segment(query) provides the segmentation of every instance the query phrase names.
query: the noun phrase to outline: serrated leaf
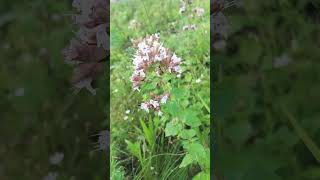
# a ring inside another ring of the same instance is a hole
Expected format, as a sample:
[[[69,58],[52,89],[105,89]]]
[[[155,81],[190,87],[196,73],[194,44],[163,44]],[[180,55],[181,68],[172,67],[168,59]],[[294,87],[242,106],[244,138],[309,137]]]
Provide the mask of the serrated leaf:
[[[201,125],[201,121],[200,120],[197,116],[197,112],[190,110],[188,110],[184,112],[184,117],[185,123],[189,126],[193,127],[197,127]]]

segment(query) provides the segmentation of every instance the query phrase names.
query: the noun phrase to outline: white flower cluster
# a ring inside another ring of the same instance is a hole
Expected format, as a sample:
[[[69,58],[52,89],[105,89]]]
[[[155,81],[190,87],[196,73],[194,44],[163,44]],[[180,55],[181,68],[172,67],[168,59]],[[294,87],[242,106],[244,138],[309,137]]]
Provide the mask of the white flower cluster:
[[[180,0],[180,7],[179,12],[180,14],[184,13],[187,9],[187,6],[191,4],[192,4],[192,0]]]
[[[170,95],[169,93],[164,93],[163,95],[157,96],[152,99],[149,100],[149,101],[141,103],[141,106],[140,106],[142,110],[146,111],[148,114],[150,109],[151,109],[155,111],[156,111],[159,116],[162,116],[163,112],[162,114],[160,105],[163,104],[165,104],[167,101]]]
[[[203,8],[195,7],[197,8],[193,8],[192,11],[197,15],[195,16],[202,17],[203,16],[205,12]]]
[[[145,79],[150,66],[156,64],[158,65],[155,69],[157,75],[159,76],[166,71],[170,73],[176,73],[179,78],[182,72],[180,65],[181,63],[181,58],[177,57],[175,53],[173,53],[168,49],[164,47],[162,43],[159,42],[159,34],[154,34],[149,36],[148,36],[143,39],[137,43],[137,50],[133,59],[134,71],[131,77],[131,81],[133,84],[133,89],[138,91],[141,84]]]
[[[204,16],[205,10],[203,8],[199,7],[193,7],[192,9],[193,3],[191,0],[180,0],[180,7],[179,12],[180,14],[184,14],[188,15],[189,18],[199,17],[203,17]],[[195,24],[189,24],[182,27],[183,31],[196,30],[197,28]],[[190,10],[191,8],[191,12]]]
[[[183,26],[183,30],[185,31],[190,30],[196,30],[197,28],[195,24],[190,24],[192,25],[187,25]]]

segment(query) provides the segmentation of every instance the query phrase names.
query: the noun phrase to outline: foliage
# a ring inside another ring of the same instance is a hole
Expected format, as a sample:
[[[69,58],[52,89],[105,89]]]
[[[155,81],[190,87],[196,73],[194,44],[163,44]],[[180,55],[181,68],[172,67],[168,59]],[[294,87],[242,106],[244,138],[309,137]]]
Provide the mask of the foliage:
[[[71,68],[65,64],[61,51],[73,36],[73,26],[71,22],[71,18],[68,14],[72,12],[71,1],[46,1],[38,0],[22,1],[2,0],[0,10],[0,50],[1,58],[0,79],[1,85],[0,89],[1,119],[0,135],[1,145],[0,151],[1,161],[0,179],[41,179],[51,172],[58,172],[57,179],[103,179],[106,175],[107,166],[105,161],[107,157],[106,153],[94,152],[92,143],[97,139],[88,137],[107,128],[108,121],[105,117],[106,100],[105,89],[101,88],[97,90],[97,95],[93,96],[85,91],[80,91],[77,95],[73,94],[69,80],[71,76]],[[57,165],[50,164],[49,159],[56,151],[64,154],[62,161]],[[97,87],[103,87],[104,82],[101,78],[97,83]]]
[[[214,101],[213,105],[215,109],[214,116],[216,124],[215,135],[217,143],[215,145],[215,163],[214,167],[217,178],[223,180],[280,179],[303,180],[320,179],[320,175],[315,172],[319,170],[319,137],[320,133],[318,104],[319,100],[319,42],[319,12],[320,4],[315,1],[262,1],[244,0],[242,8],[229,8],[224,12],[230,24],[230,32],[226,48],[221,51],[215,50],[212,57],[215,69],[213,96]]]
[[[209,141],[210,125],[210,113],[208,108],[210,105],[209,60],[209,2],[200,0],[196,1],[189,5],[185,13],[179,14],[180,2],[175,0],[153,1],[129,0],[131,1],[121,1],[111,4],[111,47],[111,129],[113,146],[112,150],[114,154],[113,160],[117,162],[125,172],[126,179],[188,179],[192,178],[209,179],[210,159]],[[156,64],[143,73],[141,77],[145,75],[144,81],[139,87],[139,91],[133,91],[130,78],[134,71],[132,61],[137,48],[134,44],[141,42],[141,38],[159,32],[160,42],[180,59],[181,57],[181,76],[164,71],[160,77],[154,72],[158,65]],[[154,109],[149,107],[147,112],[139,106],[151,99],[157,101]],[[204,8],[204,15],[191,17],[194,7]],[[160,103],[160,99],[154,99],[164,93],[168,93],[168,98],[165,103]],[[197,29],[189,29],[184,26],[193,24]]]

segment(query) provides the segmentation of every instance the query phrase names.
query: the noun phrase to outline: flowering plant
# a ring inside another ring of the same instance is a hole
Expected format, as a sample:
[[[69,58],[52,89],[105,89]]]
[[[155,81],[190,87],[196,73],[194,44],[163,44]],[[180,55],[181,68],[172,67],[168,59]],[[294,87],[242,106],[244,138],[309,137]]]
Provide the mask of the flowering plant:
[[[73,65],[74,68],[71,82],[75,88],[80,89],[85,88],[93,94],[96,94],[96,90],[92,86],[93,81],[97,79],[104,70],[105,66],[105,62],[109,52],[109,22],[109,5],[107,0],[73,0],[73,7],[77,9],[78,13],[73,15],[73,22],[80,27],[74,38],[70,40],[70,44],[62,51],[65,58],[66,63]],[[105,130],[98,134],[98,142],[94,148],[98,150],[103,150],[107,151],[109,147],[109,131]]]
[[[178,138],[182,144],[186,154],[181,163],[180,168],[186,167],[191,164],[200,164],[202,171],[199,176],[207,178],[210,167],[209,156],[210,158],[210,151],[207,143],[204,137],[196,136],[200,128],[206,129],[204,134],[208,135],[209,131],[207,127],[210,123],[206,116],[202,118],[207,120],[204,124],[199,117],[203,114],[199,112],[202,106],[192,104],[190,99],[195,98],[190,93],[181,87],[182,83],[179,79],[182,74],[182,70],[181,66],[182,62],[181,58],[162,45],[158,34],[153,34],[139,40],[135,44],[137,50],[134,56],[133,61],[134,70],[131,79],[133,89],[143,94],[144,102],[140,104],[140,108],[148,113],[152,110],[160,117],[161,115],[160,122],[163,126],[164,132],[166,137]]]
[[[92,94],[96,94],[95,89],[92,88],[92,82],[97,79],[105,67],[105,63],[107,55],[109,49],[108,22],[108,4],[106,0],[73,0],[73,7],[75,7],[79,13],[74,15],[73,16],[74,23],[79,26],[80,30],[76,33],[76,37],[71,40],[69,45],[63,50],[63,52],[66,62],[74,66],[74,70],[73,75],[71,79],[71,83],[78,89],[87,88]]]
[[[169,82],[173,76],[171,74],[175,74],[177,78],[181,77],[182,70],[180,66],[181,62],[181,58],[177,57],[176,53],[172,53],[169,49],[165,48],[160,41],[159,34],[155,34],[144,37],[145,38],[137,42],[137,50],[135,54],[133,59],[134,71],[131,77],[132,85],[133,89],[143,93],[145,102],[141,103],[141,108],[147,112],[151,109],[157,112],[160,117],[162,114],[160,105],[166,103],[171,94],[166,91],[170,90],[170,86]]]

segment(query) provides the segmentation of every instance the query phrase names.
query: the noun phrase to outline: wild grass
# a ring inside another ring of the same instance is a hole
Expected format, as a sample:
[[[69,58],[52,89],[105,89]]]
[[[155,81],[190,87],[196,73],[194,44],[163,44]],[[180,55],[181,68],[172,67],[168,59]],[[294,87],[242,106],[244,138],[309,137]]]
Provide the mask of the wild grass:
[[[174,0],[154,1],[148,0],[144,1],[140,0],[126,0],[111,3],[111,33],[110,37],[111,43],[111,140],[113,144],[111,151],[113,151],[112,161],[119,165],[111,170],[111,174],[116,174],[121,170],[126,179],[191,179],[198,173],[202,171],[200,167],[197,163],[184,167],[179,167],[187,152],[183,147],[182,139],[172,136],[166,136],[165,129],[165,124],[171,119],[163,120],[168,116],[159,117],[141,110],[139,106],[142,102],[143,96],[132,89],[132,83],[130,79],[133,69],[132,61],[135,50],[131,40],[144,37],[151,34],[160,33],[160,42],[163,42],[164,46],[175,52],[178,56],[182,58],[183,63],[182,67],[183,71],[181,80],[174,80],[176,86],[190,90],[189,106],[198,105],[193,107],[198,110],[203,118],[203,128],[207,128],[209,114],[205,109],[210,106],[209,101],[209,33],[210,29],[209,14],[209,2],[205,1],[193,1],[192,6],[204,8],[205,12],[204,16],[191,18],[187,15],[191,13],[191,7],[189,13],[179,14],[180,2]],[[208,130],[197,132],[200,141],[204,146],[209,145]],[[194,23],[198,28],[195,30],[184,31],[183,27]],[[130,113],[125,112],[130,109]]]

